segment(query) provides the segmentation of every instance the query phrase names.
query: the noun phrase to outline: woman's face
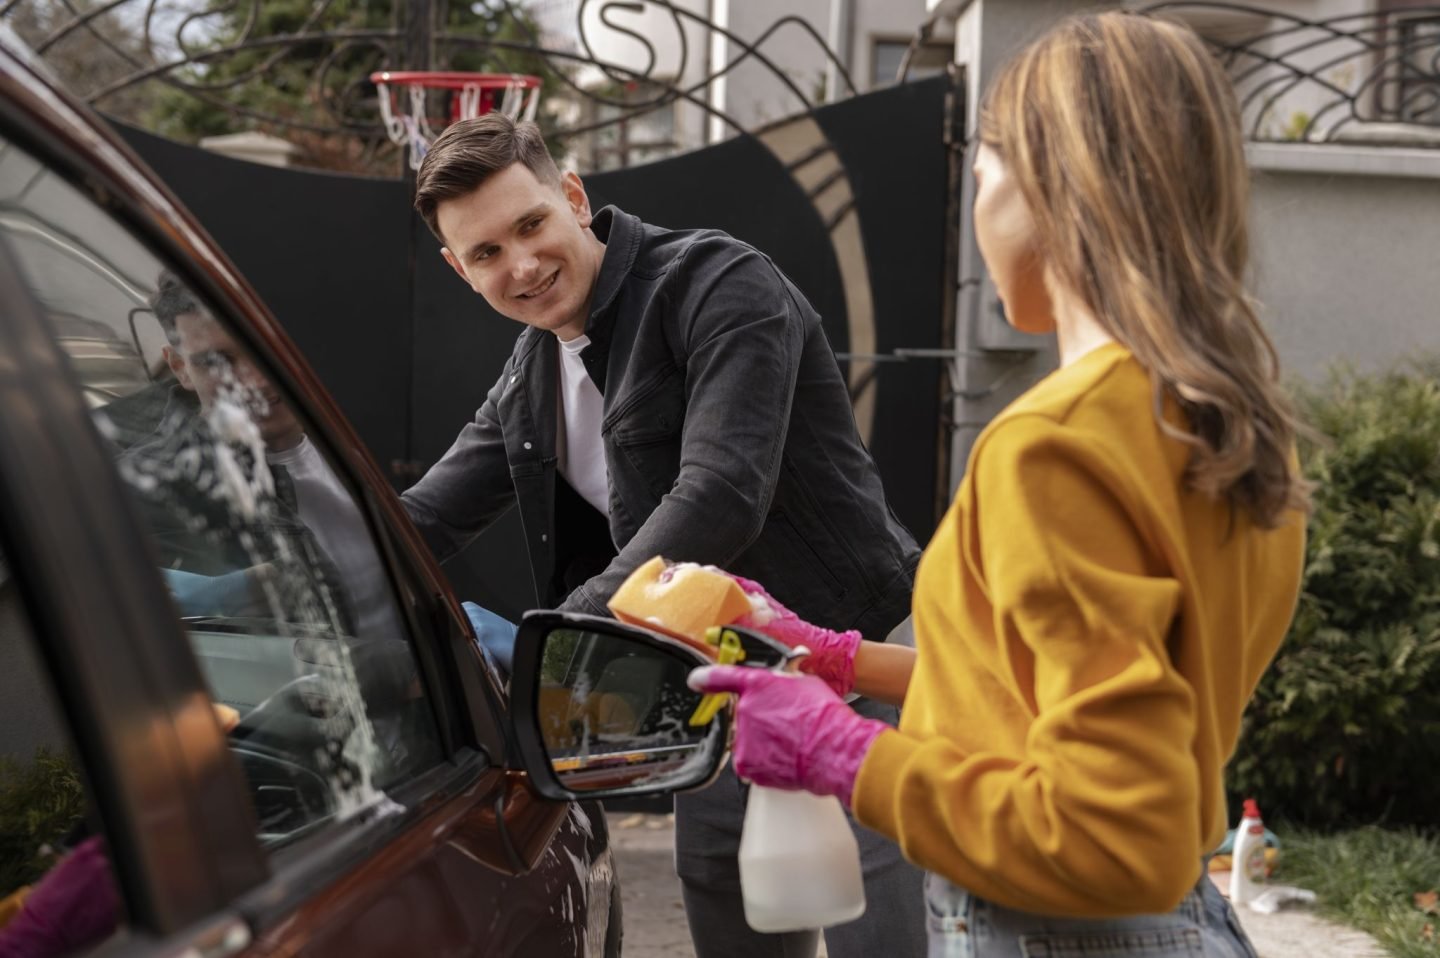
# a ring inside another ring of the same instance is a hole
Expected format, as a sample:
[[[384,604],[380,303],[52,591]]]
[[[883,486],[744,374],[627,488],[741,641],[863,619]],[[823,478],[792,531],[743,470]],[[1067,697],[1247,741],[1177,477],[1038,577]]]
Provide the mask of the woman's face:
[[[1018,183],[1011,175],[999,152],[983,142],[977,153],[973,168],[976,184],[973,219],[979,249],[1004,305],[1007,319],[1018,330],[1030,333],[1048,333],[1055,328],[1052,303],[1045,284],[1045,264],[1040,255],[1035,222]]]

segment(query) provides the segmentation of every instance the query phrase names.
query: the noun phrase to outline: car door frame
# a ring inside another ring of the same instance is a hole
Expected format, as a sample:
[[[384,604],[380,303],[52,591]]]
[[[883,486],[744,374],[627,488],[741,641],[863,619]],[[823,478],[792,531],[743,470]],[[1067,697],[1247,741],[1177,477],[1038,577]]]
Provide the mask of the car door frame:
[[[0,356],[25,357],[25,363],[0,363],[0,395],[35,408],[20,424],[7,415],[0,431],[0,460],[25,463],[0,483],[0,503],[25,502],[25,510],[7,510],[0,531],[22,585],[39,599],[31,613],[46,642],[46,664],[56,678],[107,834],[115,835],[113,857],[135,930],[163,935],[229,926],[223,917],[237,906],[261,929],[303,902],[316,880],[332,880],[392,838],[412,818],[431,814],[450,821],[488,802],[510,865],[523,867],[548,842],[547,813],[518,816],[530,828],[505,830],[517,810],[545,805],[509,765],[503,719],[505,698],[435,563],[358,438],[258,298],[189,215],[116,137],[41,79],[10,50],[0,49],[0,133],[91,197],[230,321],[233,332],[286,392],[338,459],[337,471],[362,504],[401,600],[449,762],[418,776],[428,798],[386,828],[351,830],[325,847],[321,860],[268,867],[251,830],[240,839],[232,823],[253,819],[237,768],[225,759],[225,738],[210,712],[205,685],[146,546],[145,534],[83,405],[64,356],[53,341],[11,254],[0,273],[0,288],[20,317],[0,329]],[[111,637],[97,657],[84,637],[93,621],[105,621]],[[162,751],[136,737],[141,729],[168,739]],[[88,582],[107,582],[102,595],[81,589]],[[74,486],[81,475],[93,477],[82,490]],[[104,718],[126,716],[117,727]]]
[[[198,668],[158,576],[141,527],[89,420],[78,385],[8,246],[0,242],[0,303],[8,314],[0,326],[0,496],[0,536],[48,672],[66,719],[132,924],[163,931],[180,927],[211,913],[235,890],[262,879],[266,869],[253,836],[237,841],[233,821],[254,822],[238,767],[232,762]]]
[[[178,199],[154,176],[134,151],[88,110],[35,74],[42,67],[0,44],[0,131],[105,208],[210,306],[226,315],[229,331],[287,395],[299,414],[323,439],[338,474],[362,506],[393,573],[401,566],[406,574],[395,580],[412,627],[444,636],[448,662],[426,675],[435,685],[442,740],[449,749],[469,741],[484,747],[499,765],[509,754],[501,719],[506,701],[501,681],[485,663],[472,632],[436,561],[394,495],[384,474],[337,405],[255,291]]]

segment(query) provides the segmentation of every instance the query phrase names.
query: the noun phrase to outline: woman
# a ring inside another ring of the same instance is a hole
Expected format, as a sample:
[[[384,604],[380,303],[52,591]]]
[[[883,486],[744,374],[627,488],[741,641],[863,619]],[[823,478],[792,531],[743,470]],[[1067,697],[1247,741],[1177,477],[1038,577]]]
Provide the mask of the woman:
[[[1202,860],[1226,832],[1222,768],[1234,749],[1245,704],[1288,627],[1298,591],[1308,490],[1292,455],[1297,422],[1279,386],[1275,354],[1241,285],[1247,261],[1247,177],[1236,102],[1226,76],[1193,33],[1181,26],[1116,11],[1066,20],[1021,53],[996,79],[983,113],[974,213],[977,240],[1013,325],[1030,333],[1057,333],[1061,367],[997,417],[975,443],[966,480],[920,562],[913,605],[917,652],[898,731],[854,715],[836,694],[835,687],[880,688],[897,673],[875,675],[870,645],[842,635],[822,635],[825,681],[728,666],[697,670],[696,688],[739,693],[736,770],[756,783],[836,795],[868,826],[896,839],[908,857],[925,868],[933,955],[1254,955],[1230,911],[1203,873]]]

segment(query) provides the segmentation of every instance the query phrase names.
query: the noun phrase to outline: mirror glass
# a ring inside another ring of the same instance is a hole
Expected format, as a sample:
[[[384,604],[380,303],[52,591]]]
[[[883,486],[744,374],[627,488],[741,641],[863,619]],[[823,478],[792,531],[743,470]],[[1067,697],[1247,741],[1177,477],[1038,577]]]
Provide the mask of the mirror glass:
[[[685,653],[629,636],[568,627],[552,629],[544,638],[537,699],[538,722],[550,764],[562,786],[575,792],[622,789],[642,791],[687,787],[704,779],[723,743],[723,725],[713,718],[691,725],[705,697],[686,687],[686,677],[696,663]]]

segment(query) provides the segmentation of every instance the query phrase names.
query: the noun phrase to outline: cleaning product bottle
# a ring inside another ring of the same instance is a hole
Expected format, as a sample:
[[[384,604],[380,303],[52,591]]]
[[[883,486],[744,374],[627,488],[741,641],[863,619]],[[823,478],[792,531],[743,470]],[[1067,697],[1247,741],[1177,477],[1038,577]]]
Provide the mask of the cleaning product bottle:
[[[822,928],[853,920],[864,913],[865,902],[857,842],[837,798],[757,786],[751,787],[744,821],[738,859],[743,905],[747,923],[758,932],[783,932]]]
[[[756,931],[772,933],[822,928],[857,919],[866,909],[857,841],[838,800],[831,796],[817,796],[807,792],[751,786],[737,860],[746,922]]]
[[[1265,840],[1264,828],[1257,802],[1253,799],[1246,799],[1243,804],[1243,817],[1237,828],[1232,848],[1232,863],[1230,885],[1230,900],[1236,906],[1252,901],[1263,889],[1266,879]]]

